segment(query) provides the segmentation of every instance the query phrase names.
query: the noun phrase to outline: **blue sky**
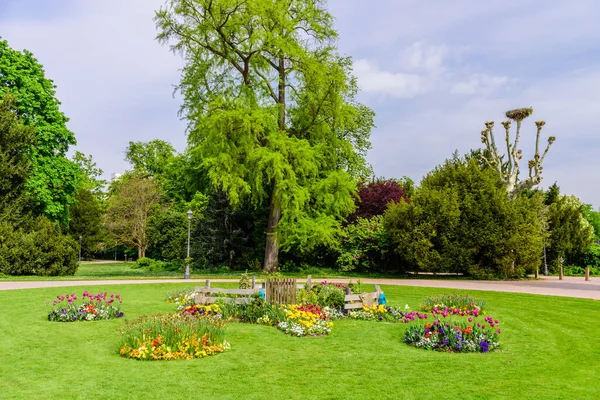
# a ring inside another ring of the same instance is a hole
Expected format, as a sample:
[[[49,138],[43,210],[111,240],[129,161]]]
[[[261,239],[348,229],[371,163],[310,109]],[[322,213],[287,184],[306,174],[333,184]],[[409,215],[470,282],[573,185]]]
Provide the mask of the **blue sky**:
[[[330,0],[329,7],[340,35],[339,51],[354,58],[354,71],[362,90],[358,99],[375,110],[377,126],[372,133],[373,148],[367,157],[378,176],[395,177],[408,176],[417,181],[456,150],[462,153],[480,146],[479,133],[487,120],[502,121],[504,110],[532,105],[535,111],[533,118],[526,121],[521,141],[525,155],[523,165],[531,157],[535,134],[534,120],[546,119],[545,136],[554,135],[557,139],[546,159],[543,186],[557,181],[564,193],[577,195],[585,202],[600,207],[600,137],[597,133],[600,102],[600,2],[589,0],[570,2],[559,0],[513,0],[501,2],[466,1]],[[125,170],[124,150],[129,141],[146,141],[157,138],[169,141],[180,151],[185,148],[185,124],[176,117],[181,100],[173,95],[173,85],[178,83],[181,60],[156,42],[152,15],[164,0],[114,0],[92,1],[0,0],[0,34],[14,48],[32,51],[58,86],[57,94],[78,140],[77,150],[92,155],[107,175]]]

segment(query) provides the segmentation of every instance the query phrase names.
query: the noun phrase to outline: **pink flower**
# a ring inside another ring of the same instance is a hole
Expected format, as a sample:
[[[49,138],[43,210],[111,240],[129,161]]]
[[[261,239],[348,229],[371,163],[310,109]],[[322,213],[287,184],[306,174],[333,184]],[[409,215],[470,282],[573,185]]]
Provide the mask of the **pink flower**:
[[[472,322],[473,320],[470,316],[468,319],[468,322]]]

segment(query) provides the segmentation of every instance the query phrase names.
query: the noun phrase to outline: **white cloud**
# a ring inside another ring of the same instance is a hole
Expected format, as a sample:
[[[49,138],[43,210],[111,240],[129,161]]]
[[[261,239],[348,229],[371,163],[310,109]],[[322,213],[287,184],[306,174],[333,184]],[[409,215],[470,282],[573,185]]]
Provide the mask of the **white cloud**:
[[[397,98],[411,98],[431,90],[432,86],[432,82],[427,81],[426,77],[416,74],[397,72],[382,71],[375,62],[363,59],[355,60],[354,67],[354,72],[358,80],[359,86],[364,92],[372,94],[381,94]]]
[[[465,72],[461,62],[461,55],[466,51],[462,49],[452,49],[442,45],[428,45],[421,42],[415,42],[400,52],[397,63],[391,63],[387,64],[393,71],[381,69],[375,60],[359,59],[354,62],[354,71],[360,87],[365,93],[401,99],[409,99],[432,92],[444,92],[460,95],[489,95],[506,85],[511,81],[508,77],[479,73]]]

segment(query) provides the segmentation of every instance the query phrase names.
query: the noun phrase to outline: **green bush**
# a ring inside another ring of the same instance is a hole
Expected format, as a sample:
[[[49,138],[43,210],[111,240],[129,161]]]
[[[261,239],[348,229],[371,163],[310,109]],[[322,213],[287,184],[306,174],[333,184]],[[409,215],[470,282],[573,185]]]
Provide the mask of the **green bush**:
[[[150,266],[151,266],[154,261],[150,258],[146,257],[142,257],[138,259],[134,265],[132,265],[132,268],[146,268]]]
[[[338,268],[342,271],[370,271],[383,269],[387,256],[390,252],[390,244],[389,237],[386,230],[384,229],[383,216],[379,215],[369,219],[363,218],[359,218],[352,224],[350,224],[341,229],[339,236],[340,246],[340,254],[337,260]]]
[[[14,229],[9,225],[3,225],[0,229],[0,272],[9,275],[28,275],[49,276],[74,275],[78,267],[78,243],[71,237],[63,234],[57,226],[44,217],[39,217],[31,221],[27,222],[20,229]]]
[[[310,291],[310,292],[305,289],[301,289],[298,293],[298,302],[302,304],[313,304],[322,307],[329,307],[337,309],[343,309],[345,304],[345,290],[346,286],[341,284],[324,283],[314,285]]]

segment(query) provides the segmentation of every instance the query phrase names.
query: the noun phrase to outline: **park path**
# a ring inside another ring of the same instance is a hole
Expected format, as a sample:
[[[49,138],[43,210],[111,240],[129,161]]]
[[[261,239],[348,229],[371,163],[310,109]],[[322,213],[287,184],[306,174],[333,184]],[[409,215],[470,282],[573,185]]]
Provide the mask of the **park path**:
[[[543,277],[539,280],[521,281],[480,281],[458,280],[412,279],[361,279],[362,283],[386,285],[426,287],[507,292],[582,298],[600,300],[600,278],[592,278],[587,282],[581,277],[566,277],[561,281],[556,277]],[[157,279],[139,280],[112,280],[48,281],[0,281],[0,290],[8,290],[42,288],[80,286],[93,286],[158,283],[204,283],[206,279]],[[237,279],[210,279],[211,282],[237,282]],[[349,278],[327,279],[328,282],[348,282]],[[300,283],[305,280],[299,279]],[[315,278],[313,282],[319,281]]]

